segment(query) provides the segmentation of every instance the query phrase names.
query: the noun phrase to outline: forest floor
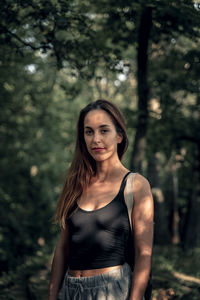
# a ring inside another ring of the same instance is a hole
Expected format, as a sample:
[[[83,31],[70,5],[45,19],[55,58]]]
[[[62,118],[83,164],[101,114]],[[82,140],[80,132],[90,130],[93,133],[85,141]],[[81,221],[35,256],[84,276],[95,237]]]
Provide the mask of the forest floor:
[[[167,247],[163,247],[155,246],[154,248],[152,264],[153,282],[153,300],[181,299],[182,300],[200,300],[200,249],[195,249],[184,251],[180,248],[171,246]]]
[[[170,299],[193,300],[200,300],[200,248],[196,249],[184,251],[177,247],[168,246],[168,247],[155,246],[154,248],[152,264],[152,271],[153,287],[152,300],[166,300]],[[0,290],[1,300],[47,300],[47,291],[49,279],[50,262],[52,258],[49,258],[45,267],[36,272],[32,270],[33,276],[29,271],[29,275],[25,274],[25,269],[19,277],[16,273],[14,277],[12,276],[4,278],[0,278]]]

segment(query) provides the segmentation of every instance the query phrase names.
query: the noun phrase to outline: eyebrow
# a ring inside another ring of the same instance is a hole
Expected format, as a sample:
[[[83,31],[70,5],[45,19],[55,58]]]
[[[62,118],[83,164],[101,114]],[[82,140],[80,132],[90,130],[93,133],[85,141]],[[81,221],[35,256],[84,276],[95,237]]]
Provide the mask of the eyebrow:
[[[104,125],[100,125],[99,128],[110,127],[110,125],[106,124],[102,124]],[[85,126],[85,129],[91,129],[93,128],[89,126]]]

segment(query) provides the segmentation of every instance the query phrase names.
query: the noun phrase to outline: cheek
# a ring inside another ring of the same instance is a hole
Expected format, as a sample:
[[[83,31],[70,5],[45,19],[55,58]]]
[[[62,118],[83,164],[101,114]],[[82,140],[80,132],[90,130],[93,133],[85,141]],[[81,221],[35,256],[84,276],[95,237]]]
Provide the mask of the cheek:
[[[88,137],[84,137],[84,138],[85,143],[87,150],[90,143],[90,139]]]
[[[117,146],[119,142],[117,137],[116,136],[112,136],[111,138],[111,136],[106,140],[106,144],[110,147],[113,148],[117,148]]]

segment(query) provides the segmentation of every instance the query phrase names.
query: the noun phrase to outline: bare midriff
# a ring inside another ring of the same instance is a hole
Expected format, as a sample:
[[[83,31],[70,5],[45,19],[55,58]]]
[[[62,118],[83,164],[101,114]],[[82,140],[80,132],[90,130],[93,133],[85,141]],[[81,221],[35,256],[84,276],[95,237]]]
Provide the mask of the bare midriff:
[[[69,268],[68,273],[69,275],[75,277],[86,277],[99,275],[119,268],[123,265],[118,265],[116,266],[104,268],[95,269],[87,270],[70,270]]]

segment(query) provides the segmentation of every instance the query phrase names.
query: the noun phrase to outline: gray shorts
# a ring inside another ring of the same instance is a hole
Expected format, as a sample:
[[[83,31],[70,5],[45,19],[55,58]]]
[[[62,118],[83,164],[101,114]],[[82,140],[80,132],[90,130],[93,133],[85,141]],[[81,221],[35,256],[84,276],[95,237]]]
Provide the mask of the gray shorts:
[[[130,292],[132,280],[132,272],[128,264],[126,263],[119,268],[96,276],[82,277],[73,277],[66,273],[63,285],[62,296],[62,300],[123,300],[128,300]]]

